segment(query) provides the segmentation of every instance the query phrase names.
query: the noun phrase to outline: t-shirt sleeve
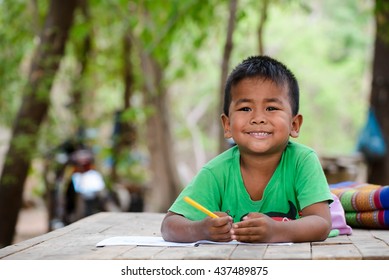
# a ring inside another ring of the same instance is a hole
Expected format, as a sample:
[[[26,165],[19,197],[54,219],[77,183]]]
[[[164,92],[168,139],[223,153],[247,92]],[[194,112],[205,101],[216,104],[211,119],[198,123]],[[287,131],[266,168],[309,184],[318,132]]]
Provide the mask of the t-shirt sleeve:
[[[220,187],[220,183],[216,180],[214,175],[211,171],[206,168],[202,168],[199,172],[188,185],[182,191],[175,201],[169,209],[169,211],[182,215],[191,220],[201,220],[208,216],[199,210],[190,205],[183,200],[184,197],[187,196],[194,200],[212,212],[220,211],[221,200]]]
[[[297,195],[301,210],[308,206],[315,203],[319,202],[328,201],[329,203],[333,201],[330,191],[329,186],[318,157],[315,152],[311,151],[303,158],[301,160],[298,164],[296,180],[297,190]]]

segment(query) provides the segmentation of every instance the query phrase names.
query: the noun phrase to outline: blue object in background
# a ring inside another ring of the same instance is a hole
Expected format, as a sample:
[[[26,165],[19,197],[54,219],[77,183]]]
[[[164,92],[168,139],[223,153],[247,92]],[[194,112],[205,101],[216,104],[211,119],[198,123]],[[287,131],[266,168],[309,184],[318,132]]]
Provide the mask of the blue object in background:
[[[374,112],[374,111],[371,107],[368,112],[368,118],[366,123],[360,134],[357,146],[357,150],[363,154],[367,160],[372,161],[383,158],[386,154],[386,144],[382,134],[380,126]]]

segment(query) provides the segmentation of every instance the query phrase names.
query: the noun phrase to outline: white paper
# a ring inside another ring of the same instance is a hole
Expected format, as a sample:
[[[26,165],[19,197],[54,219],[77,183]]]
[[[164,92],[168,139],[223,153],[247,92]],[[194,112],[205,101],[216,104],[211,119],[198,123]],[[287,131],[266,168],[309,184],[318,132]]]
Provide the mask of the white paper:
[[[169,242],[165,241],[162,237],[156,236],[116,236],[114,237],[107,238],[97,243],[95,247],[113,246],[117,245],[125,246],[123,245],[142,246],[169,247],[192,247],[197,246],[201,244],[206,244],[229,245],[248,245],[252,246],[269,245],[290,245],[293,243],[246,243],[237,241],[223,242],[217,242],[206,240],[202,240],[190,243]]]

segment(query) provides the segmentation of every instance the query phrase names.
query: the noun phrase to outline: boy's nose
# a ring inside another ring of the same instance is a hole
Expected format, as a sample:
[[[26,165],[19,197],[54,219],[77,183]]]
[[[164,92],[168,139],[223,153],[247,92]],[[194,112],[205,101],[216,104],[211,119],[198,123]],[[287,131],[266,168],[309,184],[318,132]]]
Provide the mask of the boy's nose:
[[[251,117],[250,124],[255,124],[266,123],[267,120],[266,119],[265,115],[261,113],[253,113],[253,115]]]

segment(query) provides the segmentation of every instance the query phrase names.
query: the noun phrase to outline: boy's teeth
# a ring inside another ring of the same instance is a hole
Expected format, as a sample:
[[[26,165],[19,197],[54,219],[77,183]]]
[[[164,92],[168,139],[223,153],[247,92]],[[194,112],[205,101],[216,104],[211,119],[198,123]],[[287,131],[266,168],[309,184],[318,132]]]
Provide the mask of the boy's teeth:
[[[251,132],[250,134],[257,136],[266,136],[270,134],[266,132],[265,132]]]

